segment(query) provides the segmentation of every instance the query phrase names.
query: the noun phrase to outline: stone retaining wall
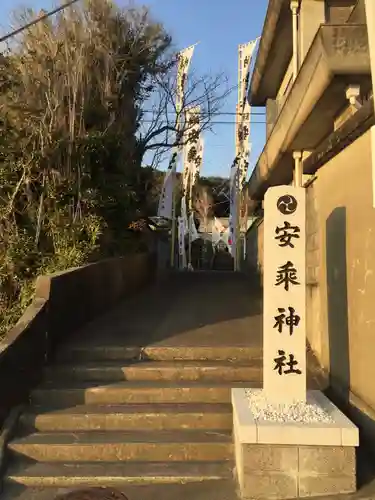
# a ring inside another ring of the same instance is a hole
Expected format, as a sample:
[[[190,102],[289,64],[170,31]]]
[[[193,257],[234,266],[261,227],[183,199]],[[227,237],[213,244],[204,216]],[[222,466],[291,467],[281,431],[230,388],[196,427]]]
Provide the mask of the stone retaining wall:
[[[52,355],[57,345],[87,322],[109,309],[121,299],[136,292],[152,280],[156,263],[154,257],[146,253],[141,253],[102,261],[49,276],[42,276],[37,279],[34,299],[15,327],[11,329],[0,344],[0,425],[11,408],[26,401],[30,390],[40,381],[44,365]]]

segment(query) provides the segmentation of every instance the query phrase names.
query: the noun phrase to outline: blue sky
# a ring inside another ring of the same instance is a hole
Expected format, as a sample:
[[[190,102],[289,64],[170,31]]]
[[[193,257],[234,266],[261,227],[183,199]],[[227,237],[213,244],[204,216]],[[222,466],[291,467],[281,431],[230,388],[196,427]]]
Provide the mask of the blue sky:
[[[180,49],[199,41],[200,43],[196,48],[192,62],[192,67],[195,72],[204,74],[225,72],[231,86],[237,83],[237,44],[245,43],[260,36],[268,0],[142,0],[133,0],[133,3],[149,6],[154,18],[161,21],[172,35],[176,47]],[[230,115],[214,117],[214,121],[231,122],[227,124],[215,124],[213,133],[205,133],[205,150],[202,176],[219,175],[227,178],[234,155],[234,117]],[[250,170],[255,163],[263,147],[265,139],[265,119],[263,115],[253,115],[251,130],[252,151],[250,161]],[[10,10],[20,5],[31,6],[36,9],[49,8],[57,3],[50,0],[31,0],[20,2],[12,0],[1,0],[0,15],[2,31],[7,31]],[[237,93],[233,92],[223,107],[223,112],[235,112]],[[127,0],[117,0],[118,5],[127,5]],[[263,112],[263,109],[256,108],[255,113]]]

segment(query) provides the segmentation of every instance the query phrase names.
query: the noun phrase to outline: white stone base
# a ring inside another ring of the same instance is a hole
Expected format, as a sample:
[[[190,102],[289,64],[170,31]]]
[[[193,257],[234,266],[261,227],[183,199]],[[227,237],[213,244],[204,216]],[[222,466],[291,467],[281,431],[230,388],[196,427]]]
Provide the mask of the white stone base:
[[[235,451],[236,473],[242,499],[282,499],[354,492],[356,488],[355,448],[359,445],[359,430],[321,391],[308,391],[307,403],[319,406],[330,418],[322,422],[312,422],[304,423],[292,421],[274,421],[254,418],[245,389],[232,389],[233,421],[233,428]]]
[[[358,428],[319,390],[307,391],[307,403],[320,406],[331,418],[332,422],[297,423],[292,421],[280,422],[274,422],[267,420],[255,420],[251,412],[245,388],[236,388],[232,390],[233,422],[240,443],[255,444],[310,445],[317,446],[359,446],[359,435]]]

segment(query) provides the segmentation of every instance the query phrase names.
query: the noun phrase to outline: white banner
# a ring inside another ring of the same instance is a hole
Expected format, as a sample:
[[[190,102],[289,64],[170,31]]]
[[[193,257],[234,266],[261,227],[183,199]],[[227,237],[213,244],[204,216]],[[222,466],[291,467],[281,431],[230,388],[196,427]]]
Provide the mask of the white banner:
[[[183,192],[186,194],[189,183],[193,183],[195,176],[196,170],[200,168],[202,161],[202,157],[200,154],[201,137],[200,136],[200,108],[198,105],[197,107],[193,107],[186,110],[185,126],[184,141],[185,142],[184,149],[183,182]]]
[[[236,238],[235,234],[236,232],[237,210],[237,198],[238,194],[239,174],[239,158],[236,158],[232,165],[230,176],[230,206],[229,229],[229,235],[228,242],[232,256],[236,255],[235,254],[236,244]]]
[[[187,213],[186,198],[184,195],[181,200],[181,218],[183,219],[184,223],[185,231],[185,235],[188,231],[188,220]]]
[[[238,103],[236,109],[236,126],[235,149],[236,158],[231,168],[230,185],[230,210],[229,243],[232,256],[236,256],[236,248],[237,244],[236,239],[237,227],[240,215],[239,210],[239,197],[243,187],[248,171],[250,148],[249,144],[251,108],[247,98],[247,92],[249,83],[251,62],[258,38],[246,44],[239,45],[238,50],[239,69],[238,76]]]
[[[177,167],[177,162],[181,147],[177,144],[172,151],[172,156],[165,176],[161,195],[159,200],[158,215],[169,218],[173,218],[173,193],[175,182],[175,174]],[[178,61],[176,93],[177,130],[180,130],[180,119],[179,114],[181,111],[182,106],[186,79],[191,60],[194,52],[195,45],[192,45],[181,51],[178,55]]]
[[[192,45],[181,51],[178,55],[177,83],[176,96],[176,109],[177,113],[180,113],[183,105],[185,85],[186,83],[186,79],[190,64],[194,51],[195,45]]]
[[[220,236],[221,236],[216,224],[213,224],[212,227],[211,237],[212,245],[215,248],[218,243],[220,240]]]
[[[240,91],[240,95],[241,99],[239,103],[242,109],[243,109],[247,101],[247,90],[249,85],[250,73],[250,67],[253,54],[257,44],[258,38],[246,44],[239,45],[240,61],[241,66],[240,70],[241,72]]]
[[[247,144],[247,146],[241,154],[240,152],[239,161],[239,188],[242,189],[246,181],[249,165],[249,160],[251,149],[251,145]]]
[[[176,149],[174,149],[169,167],[165,174],[164,179],[163,185],[159,201],[158,212],[158,216],[163,217],[170,219],[172,218],[173,194],[175,182],[175,176],[177,164],[177,156],[178,154]]]
[[[199,234],[196,228],[193,211],[190,215],[189,220],[189,228],[191,241],[195,241],[195,240],[200,238]]]
[[[250,150],[249,144],[250,130],[251,108],[247,97],[250,75],[250,70],[251,62],[258,39],[257,39],[244,45],[240,45],[239,48],[239,89],[236,126],[236,155],[240,153],[240,163],[239,161],[240,173],[239,186],[242,187],[247,175]]]
[[[204,146],[204,142],[202,137],[200,135],[198,146],[198,153],[194,163],[193,164],[191,172],[191,178],[192,186],[193,186],[198,182],[200,174],[201,167],[203,162]]]
[[[212,231],[212,244],[214,248],[221,242],[222,242],[229,248],[228,240],[229,238],[229,228],[226,229],[219,220],[215,217],[213,226]]]

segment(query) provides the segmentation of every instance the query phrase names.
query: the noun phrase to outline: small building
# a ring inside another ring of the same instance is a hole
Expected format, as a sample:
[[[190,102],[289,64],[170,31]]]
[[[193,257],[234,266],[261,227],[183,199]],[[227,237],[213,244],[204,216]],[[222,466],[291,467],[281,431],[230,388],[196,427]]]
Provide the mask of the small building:
[[[263,197],[268,187],[290,183],[307,188],[307,250],[308,314],[307,323],[309,343],[321,364],[327,371],[335,396],[350,403],[353,418],[363,431],[375,441],[375,212],[375,127],[372,81],[370,52],[375,59],[375,6],[364,0],[270,0],[250,85],[249,98],[251,106],[266,107],[266,143],[246,188],[253,207],[261,211]],[[263,227],[261,216],[247,233],[247,267],[263,275]]]

